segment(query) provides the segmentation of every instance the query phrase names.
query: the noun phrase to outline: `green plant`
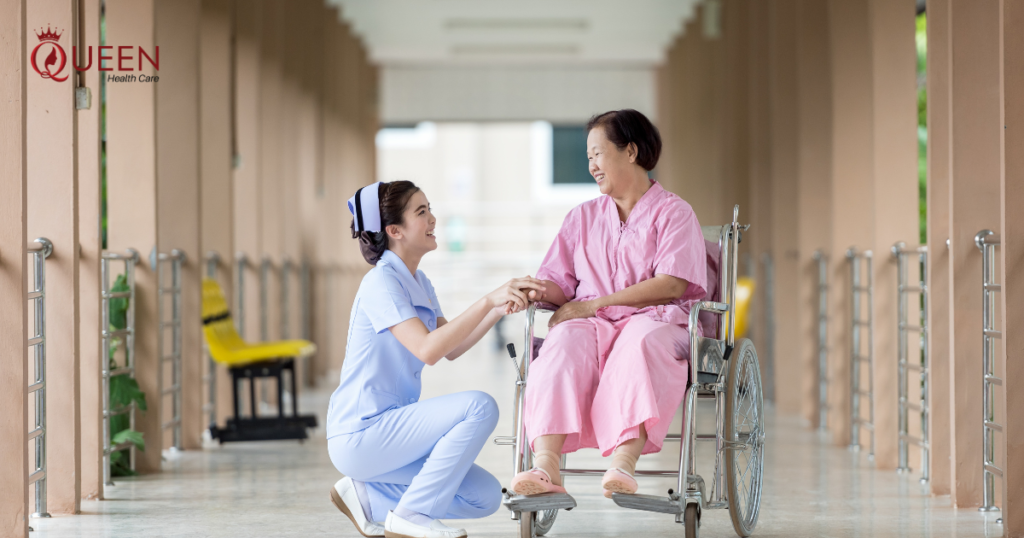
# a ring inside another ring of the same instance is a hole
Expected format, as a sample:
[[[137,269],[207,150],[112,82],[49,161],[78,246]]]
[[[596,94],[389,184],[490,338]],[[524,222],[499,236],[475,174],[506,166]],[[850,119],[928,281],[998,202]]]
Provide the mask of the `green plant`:
[[[126,373],[110,377],[110,409],[115,410],[134,403],[138,410],[143,411],[147,409],[145,395],[141,390],[136,380]],[[119,414],[111,416],[110,423],[111,446],[130,441],[139,452],[146,450],[142,433],[131,429],[129,414]],[[114,298],[109,301],[109,322],[111,331],[121,330],[127,327],[128,298]],[[128,451],[124,450],[110,454],[111,476],[128,476],[138,474],[131,469]],[[118,368],[116,356],[124,341],[119,338],[113,338],[111,344],[108,359],[109,368],[112,372]],[[122,274],[116,278],[111,290],[116,293],[129,291],[126,275]]]

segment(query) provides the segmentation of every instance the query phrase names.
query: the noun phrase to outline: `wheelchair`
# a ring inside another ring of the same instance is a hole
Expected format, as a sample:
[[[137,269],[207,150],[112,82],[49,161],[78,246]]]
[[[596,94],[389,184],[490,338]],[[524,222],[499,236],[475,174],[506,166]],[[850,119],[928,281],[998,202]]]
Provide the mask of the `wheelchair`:
[[[765,432],[761,378],[756,349],[749,339],[735,339],[737,295],[737,257],[741,234],[750,226],[738,224],[738,204],[734,207],[732,223],[722,226],[702,226],[704,240],[719,245],[717,289],[713,300],[694,303],[689,316],[690,346],[690,375],[682,403],[684,414],[681,434],[668,434],[666,441],[680,441],[679,468],[669,470],[636,470],[636,476],[676,477],[678,485],[665,496],[613,493],[612,500],[620,507],[674,515],[676,522],[684,525],[686,538],[698,537],[702,510],[728,508],[735,532],[742,537],[751,536],[758,519],[762,489]],[[514,347],[510,344],[509,351],[517,370],[513,418],[514,436],[494,438],[495,444],[513,446],[513,475],[532,468],[532,452],[525,434],[523,417],[530,364],[535,355],[534,320],[537,310],[551,310],[531,303],[526,318],[524,356],[521,364],[515,361]],[[533,538],[547,534],[553,526],[559,511],[575,509],[576,503],[570,494],[552,493],[525,496],[503,489],[503,504],[518,523],[520,538]],[[703,477],[697,473],[695,450],[697,441],[713,442],[716,448],[713,480],[707,486]],[[715,433],[697,433],[696,428],[696,405],[700,400],[713,400],[717,427]],[[702,310],[717,316],[715,334],[701,338],[696,332]],[[603,476],[605,469],[568,469],[564,453],[560,465],[562,476]]]

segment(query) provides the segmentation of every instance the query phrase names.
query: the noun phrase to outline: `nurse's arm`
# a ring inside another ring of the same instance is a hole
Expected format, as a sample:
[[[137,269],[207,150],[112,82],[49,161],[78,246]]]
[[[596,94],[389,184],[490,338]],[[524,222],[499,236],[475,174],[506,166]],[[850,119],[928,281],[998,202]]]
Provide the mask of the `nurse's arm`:
[[[471,307],[451,321],[439,322],[437,330],[430,332],[419,318],[411,318],[389,328],[396,339],[426,365],[433,365],[446,356],[453,359],[475,344],[500,317],[484,298],[475,302]]]

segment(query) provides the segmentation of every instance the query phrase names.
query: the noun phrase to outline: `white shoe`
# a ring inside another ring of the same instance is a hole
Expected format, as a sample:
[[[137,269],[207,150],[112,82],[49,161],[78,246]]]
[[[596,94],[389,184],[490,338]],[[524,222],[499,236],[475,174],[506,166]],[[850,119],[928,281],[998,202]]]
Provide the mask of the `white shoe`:
[[[438,520],[432,520],[429,526],[422,526],[405,520],[389,511],[384,526],[386,538],[466,538],[468,535],[466,529],[458,529],[446,526]]]
[[[354,484],[351,478],[345,477],[337,482],[331,490],[331,499],[334,505],[350,519],[362,535],[368,538],[385,537],[385,532],[384,526],[377,522],[367,520],[358,498]]]

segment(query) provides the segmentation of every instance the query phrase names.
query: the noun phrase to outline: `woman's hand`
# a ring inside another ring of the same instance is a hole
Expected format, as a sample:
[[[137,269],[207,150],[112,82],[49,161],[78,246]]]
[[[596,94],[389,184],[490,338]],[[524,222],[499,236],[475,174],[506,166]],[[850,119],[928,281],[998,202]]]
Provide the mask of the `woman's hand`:
[[[504,306],[506,314],[519,312],[526,309],[530,301],[527,292],[530,290],[544,291],[544,287],[541,282],[529,276],[522,278],[516,278],[512,279],[495,290],[486,296],[488,303],[493,307]]]
[[[549,328],[553,327],[561,322],[573,319],[595,317],[597,308],[593,301],[581,301],[577,302],[568,302],[561,306],[550,319],[548,324]]]

